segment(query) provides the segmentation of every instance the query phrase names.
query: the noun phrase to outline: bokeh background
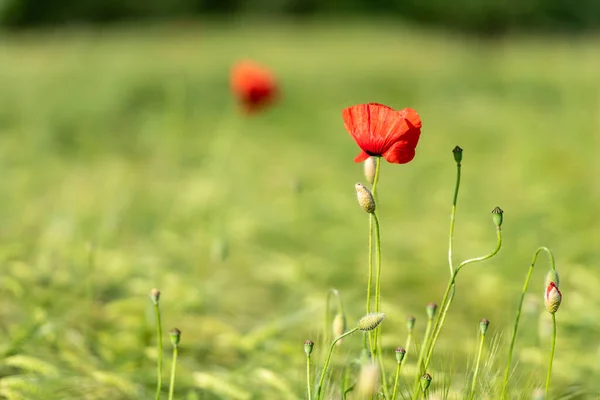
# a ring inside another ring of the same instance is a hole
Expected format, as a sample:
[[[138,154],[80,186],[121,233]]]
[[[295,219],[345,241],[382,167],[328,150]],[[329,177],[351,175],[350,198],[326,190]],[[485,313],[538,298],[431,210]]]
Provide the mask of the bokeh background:
[[[405,343],[405,317],[415,315],[420,333],[424,327],[426,302],[440,301],[448,278],[447,235],[455,172],[451,149],[458,144],[465,150],[455,236],[455,261],[489,253],[496,241],[490,211],[497,205],[505,210],[504,247],[493,260],[468,267],[459,277],[457,293],[434,363],[432,392],[460,399],[471,370],[481,317],[490,319],[494,339],[483,375],[485,398],[494,398],[504,366],[516,304],[534,251],[541,244],[555,251],[564,300],[557,316],[559,328],[552,398],[573,399],[597,398],[600,390],[598,239],[600,150],[600,3],[593,1],[355,1],[274,0],[82,1],[0,0],[0,397],[8,399],[151,399],[155,385],[156,339],[149,289],[161,288],[164,331],[176,325],[183,332],[176,399],[295,399],[304,397],[304,339],[316,340],[317,361],[321,355],[326,293],[331,287],[341,291],[350,324],[363,314],[367,266],[368,218],[355,202],[354,183],[364,180],[361,165],[352,162],[359,150],[342,125],[342,108],[374,100],[397,108],[412,107],[422,115],[423,131],[415,160],[407,165],[383,164],[379,192],[383,247],[383,341],[393,368],[392,349]],[[542,255],[535,272],[517,343],[512,398],[527,398],[544,380],[549,338],[542,298],[547,259]],[[229,90],[229,67],[239,59],[252,59],[271,68],[280,85],[281,97],[272,107],[250,116],[240,112]],[[361,338],[352,336],[336,353],[336,364],[359,355]],[[165,335],[166,366],[171,361]]]

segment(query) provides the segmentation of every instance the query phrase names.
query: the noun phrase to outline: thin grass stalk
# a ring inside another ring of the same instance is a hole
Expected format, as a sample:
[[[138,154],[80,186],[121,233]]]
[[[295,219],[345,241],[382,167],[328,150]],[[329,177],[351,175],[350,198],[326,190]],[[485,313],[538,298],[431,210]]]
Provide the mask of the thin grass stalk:
[[[547,399],[550,385],[552,368],[555,349],[556,342],[557,328],[555,315],[556,314],[552,313],[553,331],[551,345],[550,355],[548,368],[545,387],[545,399]]]
[[[331,360],[332,355],[335,345],[338,341],[351,334],[357,331],[359,327],[356,327],[351,330],[341,335],[334,340],[332,342],[330,346],[326,360],[322,371],[316,393],[316,400],[320,400],[322,397],[322,391],[326,373]]]
[[[471,388],[471,392],[469,398],[471,400],[474,398],[477,384],[478,375],[480,367],[481,358],[483,350],[485,339],[485,333],[482,333],[481,335],[477,358]]]
[[[158,353],[157,358],[157,386],[155,398],[157,400],[159,400],[161,395],[162,387],[163,351],[162,334],[162,328],[160,311],[158,301],[154,305],[156,322],[157,330],[157,349]]]
[[[174,389],[175,385],[176,365],[178,354],[178,346],[174,346],[173,349],[173,356],[171,372],[170,383],[169,391],[169,395],[168,399],[173,400]]]
[[[501,399],[504,400],[506,396],[510,372],[518,328],[522,311],[522,308],[532,273],[536,263],[538,256],[541,251],[545,251],[549,256],[551,264],[551,269],[555,271],[555,260],[552,251],[546,247],[539,247],[534,254],[522,291],[520,300],[518,306],[511,340],[509,348],[507,364],[505,371],[501,395]]]

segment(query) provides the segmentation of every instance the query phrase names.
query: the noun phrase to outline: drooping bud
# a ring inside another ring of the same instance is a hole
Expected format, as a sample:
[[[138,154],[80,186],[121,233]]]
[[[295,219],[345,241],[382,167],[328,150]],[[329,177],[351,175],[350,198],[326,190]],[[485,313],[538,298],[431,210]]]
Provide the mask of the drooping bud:
[[[406,321],[406,325],[409,332],[409,333],[413,331],[415,325],[416,319],[415,317],[411,315],[412,316],[408,316]]]
[[[462,157],[463,149],[458,146],[457,146],[451,151],[453,152],[454,160],[456,161],[457,165],[460,165],[462,160]]]
[[[385,313],[371,313],[364,316],[359,320],[358,325],[358,329],[362,331],[371,331],[377,328],[378,325],[383,321],[385,317]]]
[[[161,292],[156,288],[151,289],[151,290],[149,295],[151,300],[153,303],[153,304],[157,305],[159,302]]]
[[[544,300],[545,302],[545,307],[548,312],[552,314],[556,313],[561,303],[562,299],[562,295],[558,288],[554,282],[550,282],[546,289]]]
[[[379,386],[379,375],[380,377],[379,369],[376,363],[368,362],[361,367],[360,374],[358,378],[357,386],[358,398],[371,398],[377,393]]]
[[[304,351],[307,356],[310,356],[313,350],[314,342],[308,339],[304,343]]]
[[[404,358],[406,351],[404,348],[400,347],[399,347],[395,349],[395,356],[398,364],[400,364]]]
[[[480,326],[480,331],[482,335],[485,335],[488,329],[489,324],[489,320],[485,318],[484,318],[480,321],[479,328]]]
[[[375,177],[376,173],[376,168],[377,158],[373,156],[371,156],[364,161],[364,174],[368,182],[372,185],[374,182]]]
[[[546,288],[550,283],[550,282],[554,282],[554,283],[558,288],[559,286],[560,281],[558,273],[556,270],[551,270],[546,274],[545,280],[545,284]]]
[[[169,331],[169,333],[171,342],[174,347],[178,347],[178,345],[180,341],[181,332],[179,329],[175,328],[174,328]]]
[[[422,391],[425,392],[429,387],[431,383],[432,379],[431,375],[428,373],[426,373],[421,377],[420,382]]]
[[[344,315],[338,312],[334,318],[332,325],[332,330],[334,337],[338,337],[342,335],[346,330],[346,319]],[[339,340],[336,344],[337,346],[341,345],[342,340]]]
[[[493,221],[496,226],[499,227],[502,225],[503,221],[503,210],[498,207],[495,207],[492,212]]]
[[[434,315],[435,316],[437,308],[437,306],[435,303],[431,302],[427,304],[426,309],[427,315],[429,319],[433,319]]]
[[[357,195],[358,202],[362,209],[366,212],[371,214],[375,212],[376,204],[374,199],[370,190],[360,183],[356,183],[355,187]]]

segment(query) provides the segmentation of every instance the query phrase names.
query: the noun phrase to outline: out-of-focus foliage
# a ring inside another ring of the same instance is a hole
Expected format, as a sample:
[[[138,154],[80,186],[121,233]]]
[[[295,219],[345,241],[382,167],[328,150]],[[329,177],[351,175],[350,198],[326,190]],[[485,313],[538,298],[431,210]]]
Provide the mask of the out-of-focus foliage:
[[[567,0],[509,0],[491,1],[469,0],[339,0],[328,1],[306,0],[123,0],[82,0],[75,2],[67,0],[0,0],[0,24],[10,27],[21,27],[41,25],[54,25],[84,23],[102,23],[122,20],[191,17],[212,14],[233,15],[246,13],[288,15],[322,15],[337,16],[341,14],[394,16],[399,18],[457,30],[493,35],[516,30],[553,31],[557,29],[572,31],[596,29],[600,26],[600,2],[593,0],[580,0],[575,2]]]

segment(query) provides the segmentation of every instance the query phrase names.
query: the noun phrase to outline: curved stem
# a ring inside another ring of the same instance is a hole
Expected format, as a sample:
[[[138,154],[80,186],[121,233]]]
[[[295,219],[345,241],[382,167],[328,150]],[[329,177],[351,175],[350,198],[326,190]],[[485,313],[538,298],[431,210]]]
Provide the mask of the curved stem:
[[[157,348],[158,352],[157,373],[157,379],[156,400],[159,400],[160,398],[162,387],[162,380],[163,358],[162,330],[160,310],[158,302],[154,305],[155,311],[156,322],[157,330]]]
[[[545,251],[548,255],[551,263],[552,270],[555,270],[555,262],[553,254],[547,247],[539,247],[534,254],[522,291],[520,300],[518,306],[511,340],[509,348],[507,364],[505,371],[503,384],[502,388],[501,399],[505,399],[507,390],[510,371],[516,338],[522,310],[522,308],[527,290],[529,285],[530,279],[539,254],[541,251]]]
[[[424,367],[426,370],[429,365],[444,323],[446,316],[454,298],[455,290],[454,286],[457,274],[464,267],[469,264],[484,261],[493,257],[499,252],[502,244],[502,232],[499,226],[497,229],[497,243],[495,249],[490,253],[484,256],[466,260],[459,264],[450,280],[446,291],[445,300],[447,304],[442,303],[442,311],[438,317],[430,345],[427,354]],[[452,293],[450,297],[450,292]]]
[[[552,368],[556,342],[556,337],[557,331],[555,314],[553,312],[552,316],[553,328],[553,333],[552,337],[550,355],[547,375],[545,389],[545,397],[547,400],[550,385]]]
[[[471,387],[471,393],[469,399],[472,400],[474,397],[477,384],[477,380],[479,371],[481,358],[484,345],[485,338],[485,334],[481,334],[481,338],[477,357],[473,380]]]
[[[450,221],[449,236],[448,259],[449,267],[450,271],[450,275],[452,275],[454,271],[453,268],[453,262],[452,258],[453,250],[453,238],[455,222],[455,217],[459,190],[461,178],[461,164],[457,162],[457,173],[452,207]]]
[[[307,386],[308,400],[312,400],[311,389],[310,369],[310,355],[307,355],[307,367],[306,371],[307,381]]]
[[[317,400],[321,399],[321,394],[326,373],[327,370],[330,363],[332,354],[336,343],[340,340],[349,335],[357,331],[359,327],[356,327],[351,330],[343,334],[338,337],[331,343],[327,357],[322,371],[317,389],[316,396]]]
[[[173,399],[174,389],[175,383],[175,379],[176,365],[178,353],[178,346],[174,346],[173,349],[173,356],[171,373],[170,384],[169,395],[168,399],[171,400]]]
[[[417,364],[417,370],[416,377],[413,388],[413,394],[412,399],[415,400],[418,398],[420,391],[420,386],[419,388],[420,380],[422,373],[422,367],[427,345],[429,341],[433,324],[433,318],[428,318],[428,321],[425,332],[422,345],[419,354]]]

